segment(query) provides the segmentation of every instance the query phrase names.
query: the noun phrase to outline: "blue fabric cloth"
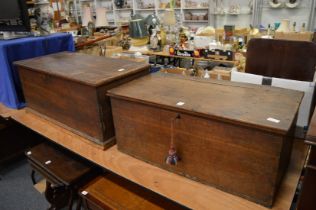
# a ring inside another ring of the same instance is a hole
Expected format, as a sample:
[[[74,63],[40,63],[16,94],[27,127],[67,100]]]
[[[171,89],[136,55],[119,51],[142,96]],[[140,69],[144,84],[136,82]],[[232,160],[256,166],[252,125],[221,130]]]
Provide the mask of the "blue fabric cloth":
[[[37,37],[32,37],[9,40],[0,40],[0,103],[2,103],[8,107],[18,109],[25,107],[25,102],[18,73],[17,69],[14,67],[13,62],[16,61],[46,55],[63,51],[74,51],[75,49],[73,39],[71,35],[63,33],[53,34],[53,35]]]

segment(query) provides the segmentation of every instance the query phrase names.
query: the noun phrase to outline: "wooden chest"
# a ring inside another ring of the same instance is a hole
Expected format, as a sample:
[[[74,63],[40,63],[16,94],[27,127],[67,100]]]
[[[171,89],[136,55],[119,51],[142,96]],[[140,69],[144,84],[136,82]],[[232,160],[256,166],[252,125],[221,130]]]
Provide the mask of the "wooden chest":
[[[149,72],[149,65],[129,61],[99,57],[76,53],[63,52],[50,55],[17,62],[15,63],[18,67],[27,106],[32,110],[60,124],[64,127],[97,143],[105,146],[112,143],[114,138],[114,131],[110,101],[105,92],[109,89],[146,74]]]
[[[111,209],[124,210],[161,210],[165,209],[170,210],[183,210],[188,209],[163,197],[146,189],[139,186],[114,174],[106,174],[106,175],[98,177],[92,181],[80,190],[80,195],[82,199],[82,205],[85,210],[102,210],[106,209],[113,210]]]
[[[119,150],[163,168],[183,175],[261,204],[271,207],[282,177],[287,167],[291,151],[293,131],[299,105],[303,96],[301,92],[269,87],[264,87],[221,81],[196,80],[188,78],[180,78],[157,74],[143,77],[108,91],[111,101],[117,142]],[[176,159],[168,154],[173,152],[171,148],[175,149],[179,158],[177,165],[166,164],[166,157]]]

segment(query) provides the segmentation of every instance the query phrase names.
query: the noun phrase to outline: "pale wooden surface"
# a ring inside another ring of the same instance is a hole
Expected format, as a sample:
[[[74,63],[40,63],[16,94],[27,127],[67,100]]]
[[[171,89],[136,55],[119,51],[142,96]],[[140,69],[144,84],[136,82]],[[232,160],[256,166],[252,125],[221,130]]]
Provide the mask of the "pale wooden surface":
[[[7,118],[11,116],[11,113],[15,112],[16,110],[9,108],[5,106],[1,103],[0,104],[0,116],[4,118]]]
[[[32,113],[26,112],[24,109],[10,113],[12,118],[55,142],[113,172],[134,182],[149,189],[173,200],[188,207],[195,209],[230,210],[265,210],[269,209],[254,203],[230,194],[221,191],[209,186],[201,184],[186,178],[161,169],[129,156],[118,151],[116,145],[104,151],[90,144],[83,138],[67,130]],[[307,152],[307,148],[302,141],[295,141],[294,147],[289,168],[285,177],[273,208],[275,210],[288,210],[290,207],[305,159]]]

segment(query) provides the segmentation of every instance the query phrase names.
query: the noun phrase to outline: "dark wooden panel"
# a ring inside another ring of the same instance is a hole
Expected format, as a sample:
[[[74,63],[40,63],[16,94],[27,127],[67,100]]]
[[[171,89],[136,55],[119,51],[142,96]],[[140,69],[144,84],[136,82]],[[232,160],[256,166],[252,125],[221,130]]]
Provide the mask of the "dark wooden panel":
[[[251,39],[247,46],[247,53],[246,72],[249,73],[261,75],[269,77],[273,77],[296,80],[305,81],[313,81],[316,63],[316,44],[312,42],[296,41],[281,40],[265,39]]]

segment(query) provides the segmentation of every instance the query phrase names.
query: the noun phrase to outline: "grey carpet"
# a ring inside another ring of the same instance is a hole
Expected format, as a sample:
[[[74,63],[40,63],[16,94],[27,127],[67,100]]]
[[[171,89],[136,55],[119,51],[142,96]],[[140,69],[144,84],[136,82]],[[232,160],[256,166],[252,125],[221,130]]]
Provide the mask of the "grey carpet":
[[[44,195],[41,194],[33,187],[32,182],[30,177],[31,169],[28,164],[26,159],[20,159],[4,166],[0,166],[0,210],[43,210],[48,209],[49,203],[45,199]]]

